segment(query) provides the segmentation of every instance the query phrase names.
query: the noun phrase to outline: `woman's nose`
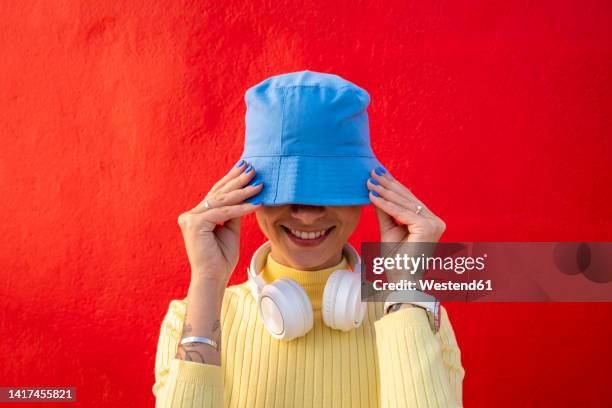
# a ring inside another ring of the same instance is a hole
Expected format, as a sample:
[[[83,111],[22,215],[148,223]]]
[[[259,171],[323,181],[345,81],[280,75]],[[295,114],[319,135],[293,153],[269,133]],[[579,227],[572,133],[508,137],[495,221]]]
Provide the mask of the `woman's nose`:
[[[324,216],[325,212],[324,206],[305,205],[297,204],[293,204],[291,207],[291,215],[297,219],[305,225],[313,224]]]

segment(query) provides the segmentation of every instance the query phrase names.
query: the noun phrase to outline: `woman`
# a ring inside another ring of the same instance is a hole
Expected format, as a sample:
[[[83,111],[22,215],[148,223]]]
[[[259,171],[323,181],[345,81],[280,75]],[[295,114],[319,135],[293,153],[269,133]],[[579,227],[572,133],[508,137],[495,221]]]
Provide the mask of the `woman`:
[[[247,106],[245,148],[240,161],[215,184],[202,202],[178,218],[192,272],[187,298],[172,301],[163,322],[156,357],[154,392],[158,407],[298,407],[461,406],[464,371],[454,332],[443,307],[439,328],[430,325],[430,311],[412,303],[394,303],[385,308],[381,302],[362,303],[359,294],[359,256],[347,242],[358,223],[363,205],[375,205],[382,242],[437,242],[446,225],[379,163],[370,148],[367,109],[370,99],[366,91],[336,75],[305,71],[273,76],[246,91]],[[253,212],[268,241],[252,256],[247,283],[225,287],[238,261],[240,218]]]

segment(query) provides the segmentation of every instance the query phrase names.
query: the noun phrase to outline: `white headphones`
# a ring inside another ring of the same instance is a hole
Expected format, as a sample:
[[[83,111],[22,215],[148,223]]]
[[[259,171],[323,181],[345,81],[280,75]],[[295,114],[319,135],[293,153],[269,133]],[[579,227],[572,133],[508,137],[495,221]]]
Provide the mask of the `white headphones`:
[[[261,273],[271,246],[270,241],[266,241],[253,255],[250,266],[247,271],[251,293],[257,302],[258,312],[265,326],[270,334],[277,339],[290,340],[304,335],[313,328],[313,312],[310,300],[304,289],[295,281],[289,278],[280,278],[268,284],[264,280]],[[344,331],[348,331],[361,325],[366,311],[366,303],[361,301],[360,257],[350,244],[344,243],[343,252],[353,270],[336,270],[329,276],[324,289],[322,303],[322,315],[324,323],[331,328]]]

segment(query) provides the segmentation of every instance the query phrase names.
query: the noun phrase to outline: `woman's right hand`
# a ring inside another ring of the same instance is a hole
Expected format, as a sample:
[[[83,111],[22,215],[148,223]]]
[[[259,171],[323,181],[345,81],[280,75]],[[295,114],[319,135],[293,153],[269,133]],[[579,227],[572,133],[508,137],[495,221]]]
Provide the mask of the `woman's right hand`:
[[[263,183],[259,182],[255,185],[246,185],[253,179],[255,172],[251,165],[241,160],[222,178],[211,189],[202,202],[192,209],[179,215],[178,222],[182,232],[192,272],[192,284],[214,281],[225,287],[238,261],[240,237],[240,218],[258,209],[262,204],[244,203],[244,200],[260,192],[263,187]],[[209,208],[205,208],[205,202],[209,203]]]

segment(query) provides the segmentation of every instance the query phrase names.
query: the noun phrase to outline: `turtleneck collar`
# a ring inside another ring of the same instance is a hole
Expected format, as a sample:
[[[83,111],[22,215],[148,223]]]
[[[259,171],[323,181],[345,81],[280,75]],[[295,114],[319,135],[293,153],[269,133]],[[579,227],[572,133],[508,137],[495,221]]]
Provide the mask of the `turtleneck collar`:
[[[321,306],[323,291],[328,278],[333,272],[339,269],[349,269],[348,262],[344,253],[341,262],[334,266],[318,270],[308,271],[296,269],[279,263],[273,259],[270,253],[268,253],[264,267],[262,269],[262,277],[267,282],[271,282],[281,277],[290,278],[297,282],[299,285],[303,287],[311,302],[313,310],[319,310]]]

